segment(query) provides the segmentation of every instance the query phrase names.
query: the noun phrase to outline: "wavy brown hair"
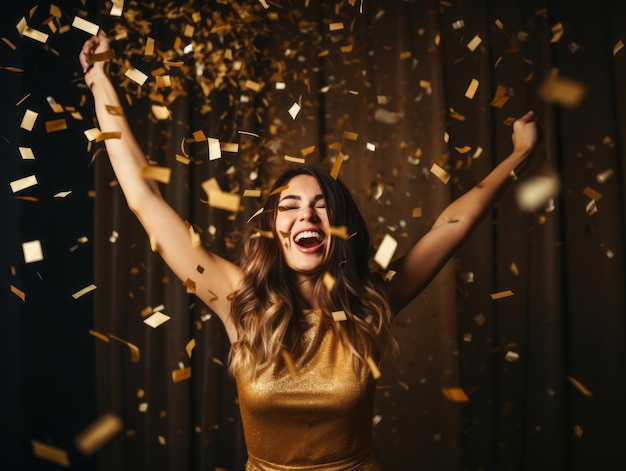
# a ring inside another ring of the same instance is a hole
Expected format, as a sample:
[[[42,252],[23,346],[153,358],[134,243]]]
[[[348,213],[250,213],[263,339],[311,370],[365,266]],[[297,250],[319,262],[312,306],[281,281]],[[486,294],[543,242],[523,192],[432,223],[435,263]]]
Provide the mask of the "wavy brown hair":
[[[371,252],[369,232],[356,203],[343,183],[321,170],[311,166],[305,165],[284,172],[276,181],[263,207],[263,211],[248,224],[240,262],[244,272],[242,283],[232,296],[231,317],[237,329],[237,340],[233,343],[230,354],[230,372],[251,379],[270,365],[284,365],[282,349],[289,353],[295,362],[301,361],[306,353],[300,340],[307,326],[302,321],[302,310],[307,308],[301,298],[291,269],[286,265],[275,227],[275,217],[281,188],[297,175],[311,175],[319,182],[324,198],[330,225],[336,227],[345,226],[350,238],[331,237],[326,259],[314,280],[314,289],[323,313],[322,321],[338,335],[342,342],[350,348],[356,365],[369,356],[377,358],[389,341],[394,342],[390,334],[391,313],[383,280],[380,274],[370,270],[369,263]],[[334,322],[331,312],[342,310],[347,314],[348,321]],[[323,278],[327,271],[336,279],[331,289],[326,288]]]

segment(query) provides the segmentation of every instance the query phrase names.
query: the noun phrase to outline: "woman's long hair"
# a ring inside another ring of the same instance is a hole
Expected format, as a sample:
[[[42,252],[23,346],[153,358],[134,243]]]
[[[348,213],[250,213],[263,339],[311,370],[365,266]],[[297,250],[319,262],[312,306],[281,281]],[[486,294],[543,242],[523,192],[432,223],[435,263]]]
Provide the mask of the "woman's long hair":
[[[271,365],[284,365],[283,351],[287,352],[296,363],[306,354],[301,338],[307,326],[302,322],[302,310],[307,308],[302,301],[291,269],[286,265],[280,243],[282,236],[275,231],[275,217],[281,190],[296,175],[311,175],[318,181],[323,193],[330,225],[337,228],[346,227],[348,238],[327,235],[330,246],[324,263],[314,281],[314,290],[322,310],[322,321],[335,332],[352,353],[355,364],[369,357],[377,358],[391,337],[390,332],[391,313],[382,276],[369,269],[370,237],[364,220],[354,200],[345,186],[325,172],[314,167],[304,165],[287,171],[278,178],[263,207],[263,211],[248,224],[241,257],[241,265],[244,271],[242,285],[232,294],[231,315],[237,330],[237,340],[232,346],[230,356],[230,372],[251,379]],[[345,311],[348,320],[336,323],[331,315],[333,311]],[[324,282],[326,272],[335,279],[330,290]]]

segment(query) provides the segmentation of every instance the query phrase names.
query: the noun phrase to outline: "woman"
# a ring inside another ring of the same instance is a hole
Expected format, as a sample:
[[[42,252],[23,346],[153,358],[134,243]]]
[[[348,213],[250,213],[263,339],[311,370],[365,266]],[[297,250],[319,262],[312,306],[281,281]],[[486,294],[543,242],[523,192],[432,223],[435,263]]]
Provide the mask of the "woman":
[[[385,277],[368,269],[369,237],[363,220],[348,190],[338,181],[321,171],[304,165],[279,177],[261,212],[248,227],[239,266],[192,243],[187,226],[161,196],[155,183],[140,176],[147,159],[135,140],[124,115],[108,113],[107,106],[122,106],[109,78],[105,61],[90,64],[89,58],[108,49],[109,41],[103,33],[86,41],[79,55],[86,82],[92,92],[100,128],[107,132],[121,131],[121,138],[105,141],[110,161],[129,206],[156,244],[162,257],[181,280],[194,280],[197,294],[221,318],[231,344],[230,369],[236,380],[248,454],[247,470],[380,470],[371,450],[371,431],[376,365],[386,344],[390,343],[389,328],[393,314],[399,312],[424,289],[481,220],[489,212],[518,169],[525,165],[537,143],[537,128],[532,111],[514,122],[513,151],[481,183],[448,206],[438,218],[431,229],[403,256],[392,263],[393,276]]]

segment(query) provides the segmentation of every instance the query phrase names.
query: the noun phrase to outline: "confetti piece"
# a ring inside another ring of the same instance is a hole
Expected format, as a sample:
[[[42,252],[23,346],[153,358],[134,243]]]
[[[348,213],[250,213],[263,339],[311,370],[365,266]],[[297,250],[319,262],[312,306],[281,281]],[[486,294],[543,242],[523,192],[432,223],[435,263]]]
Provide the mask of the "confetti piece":
[[[144,51],[144,55],[147,56],[153,56],[154,54],[155,46],[155,42],[154,38],[148,37],[147,37]]]
[[[34,160],[35,158],[32,148],[28,147],[18,147],[18,149],[23,160]]]
[[[614,56],[620,51],[624,48],[624,43],[622,39],[618,40],[613,49],[613,54]]]
[[[445,184],[447,184],[450,179],[451,175],[444,169],[435,163],[433,163],[431,167],[430,172],[433,174],[438,178]]]
[[[340,150],[335,158],[335,160],[332,168],[330,174],[333,179],[337,179],[340,172],[341,166],[343,162],[344,158],[344,155]]]
[[[329,24],[329,31],[336,31],[344,29],[344,23],[342,22],[335,22]]]
[[[323,276],[323,281],[326,288],[326,289],[330,291],[334,286],[335,282],[335,278],[329,273],[325,272]]]
[[[156,328],[163,324],[171,319],[171,317],[161,312],[157,311],[143,321],[145,324],[153,328]]]
[[[77,16],[75,16],[72,23],[72,26],[83,31],[88,33],[93,36],[97,35],[99,30],[99,26],[91,22]]]
[[[96,289],[96,286],[93,284],[91,284],[71,295],[75,299],[77,299],[90,292]]]
[[[512,263],[511,263],[510,267],[509,267],[512,274],[516,276],[519,276],[519,270],[516,264],[514,262]]]
[[[120,139],[121,137],[121,132],[117,131],[113,132],[100,132],[97,138],[96,137],[96,142],[101,142],[110,139]]]
[[[472,40],[467,44],[467,48],[472,52],[481,44],[482,40],[479,35],[475,35]]]
[[[159,105],[155,105],[153,104],[151,108],[152,112],[157,120],[161,120],[162,121],[171,119],[171,114],[169,109],[165,106]]]
[[[579,106],[586,93],[586,88],[583,83],[567,78],[555,76],[548,76],[540,85],[538,91],[540,98],[549,103],[554,103],[571,109]]]
[[[508,91],[506,87],[498,85],[495,92],[494,97],[490,103],[491,106],[498,108],[502,108],[507,101],[509,100]]]
[[[123,429],[123,423],[119,416],[112,413],[104,413],[78,434],[75,438],[75,445],[79,451],[88,456],[92,455],[101,448]]]
[[[257,198],[261,196],[261,190],[257,190],[248,189],[244,190],[243,197],[252,197]]]
[[[293,120],[295,120],[298,114],[301,109],[300,105],[298,103],[294,103],[290,108],[288,111]]]
[[[26,299],[26,295],[23,291],[12,285],[10,285],[10,291],[17,296],[18,296],[24,303]]]
[[[386,233],[383,239],[380,244],[374,257],[374,260],[382,269],[386,269],[390,262],[397,248],[398,243],[393,237]]]
[[[465,97],[469,99],[473,99],[479,85],[479,81],[478,80],[473,78],[470,83],[465,92]]]
[[[371,356],[368,356],[366,360],[373,378],[375,379],[373,380],[377,380],[381,377],[381,373],[376,363],[372,358]]]
[[[338,322],[347,320],[347,317],[344,311],[342,310],[338,311],[333,311],[332,314],[334,321]]]
[[[519,183],[516,189],[516,199],[519,209],[524,212],[533,212],[544,208],[548,204],[549,200],[553,198],[558,194],[560,185],[559,180],[556,174],[549,174],[545,175],[538,175]]]
[[[196,340],[192,338],[186,345],[185,349],[189,358],[191,358],[193,350],[196,346]]]
[[[551,27],[551,30],[553,34],[552,38],[550,39],[550,43],[554,43],[558,42],[561,38],[564,32],[564,28],[562,24],[560,22]]]
[[[225,152],[236,153],[239,151],[239,144],[235,143],[226,142],[222,142],[221,141],[220,146],[221,151]]]
[[[125,344],[129,348],[131,356],[131,362],[136,363],[140,361],[140,351],[138,347],[134,344],[123,339],[112,334],[109,334],[109,337],[112,339]],[[146,407],[147,410],[147,404]]]
[[[33,111],[29,109],[27,109],[23,117],[20,127],[28,131],[32,131],[33,128],[38,116],[38,113]]]
[[[177,369],[172,371],[172,379],[174,383],[177,383],[191,378],[192,374],[191,371],[191,367],[185,367],[187,368]]]
[[[294,157],[288,155],[284,155],[284,160],[291,162],[304,164],[306,161],[304,158]]]
[[[148,78],[148,76],[139,70],[133,67],[130,67],[126,72],[124,75],[141,86],[145,83]]]
[[[207,138],[208,146],[209,160],[211,161],[216,160],[221,158],[221,148],[219,140],[214,138]]]
[[[469,402],[470,400],[466,393],[462,388],[455,387],[453,388],[441,388],[443,393],[446,398],[454,402],[460,403],[465,402]]]
[[[602,195],[591,187],[587,186],[583,191],[582,193],[586,196],[595,201],[601,200],[602,196]]]
[[[39,240],[34,240],[27,242],[23,243],[22,246],[25,263],[32,263],[40,261],[44,259],[41,244]]]
[[[23,36],[30,38],[44,44],[46,43],[49,37],[49,35],[42,32],[34,29],[29,26],[28,26],[22,31]]]
[[[56,120],[46,121],[45,124],[46,132],[49,133],[55,132],[68,129],[67,128],[67,124],[65,119],[60,119]]]
[[[593,393],[586,388],[583,384],[573,377],[571,376],[567,376],[568,380],[585,396],[589,397],[593,396]]]
[[[158,181],[166,184],[169,183],[171,175],[171,169],[167,167],[158,166],[150,165],[144,165],[141,169],[141,176],[148,179]]]
[[[34,456],[41,459],[46,460],[65,467],[70,467],[69,457],[66,451],[60,448],[52,446],[36,440],[31,440],[32,447]]]
[[[111,342],[110,341],[109,337],[104,334],[101,333],[93,330],[89,330],[89,334],[107,343]]]
[[[344,131],[343,136],[344,139],[355,141],[358,139],[358,133],[349,131]]]
[[[347,240],[355,234],[349,235],[347,231],[347,227],[345,226],[331,226],[329,229],[329,234],[332,236],[338,237]]]
[[[505,360],[510,362],[514,362],[518,360],[519,358],[519,354],[515,352],[511,351],[507,351],[507,352],[505,355]]]
[[[510,290],[506,290],[504,291],[498,292],[490,294],[490,297],[494,300],[496,300],[512,296],[515,294]]]
[[[10,186],[14,194],[25,189],[33,186],[38,184],[35,174],[30,176],[24,177],[20,179],[10,182]]]

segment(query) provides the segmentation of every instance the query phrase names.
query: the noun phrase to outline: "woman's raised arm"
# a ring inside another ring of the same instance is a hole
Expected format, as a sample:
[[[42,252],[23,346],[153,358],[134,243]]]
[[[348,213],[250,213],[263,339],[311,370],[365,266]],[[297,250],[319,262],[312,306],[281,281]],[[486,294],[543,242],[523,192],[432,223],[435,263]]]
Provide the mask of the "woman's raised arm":
[[[493,207],[501,194],[513,180],[514,173],[524,166],[536,147],[538,140],[538,132],[534,112],[528,112],[513,124],[513,152],[489,173],[479,184],[447,206],[428,232],[403,256],[391,264],[390,268],[397,272],[389,284],[389,299],[394,312],[398,312],[417,296],[437,274],[483,218]]]
[[[182,281],[193,280],[196,294],[222,319],[231,342],[235,340],[235,330],[230,320],[230,304],[229,297],[241,279],[242,272],[236,265],[194,244],[188,227],[184,221],[163,198],[156,183],[142,176],[142,168],[148,164],[147,158],[135,139],[122,109],[118,94],[110,80],[108,72],[108,64],[104,61],[91,62],[94,55],[107,51],[110,47],[109,38],[102,32],[85,42],[79,56],[80,63],[85,74],[85,81],[93,95],[96,115],[102,132],[121,132],[121,139],[106,139],[105,144],[112,167],[129,206],[151,238],[166,263]],[[202,274],[197,270],[198,265],[204,268]],[[114,113],[108,112],[111,108],[119,111]]]

